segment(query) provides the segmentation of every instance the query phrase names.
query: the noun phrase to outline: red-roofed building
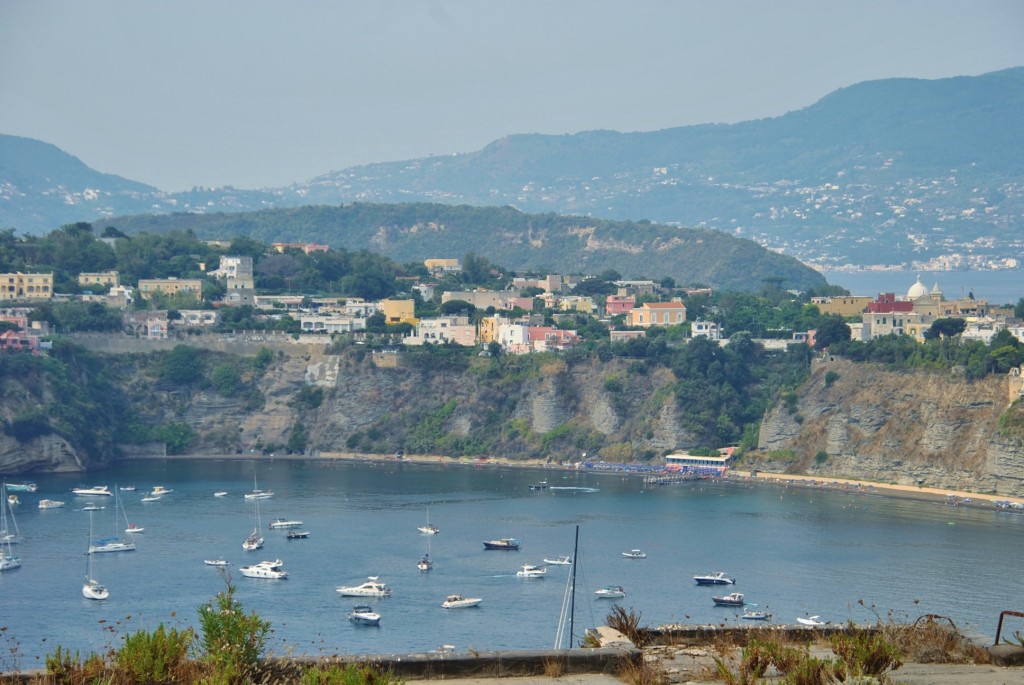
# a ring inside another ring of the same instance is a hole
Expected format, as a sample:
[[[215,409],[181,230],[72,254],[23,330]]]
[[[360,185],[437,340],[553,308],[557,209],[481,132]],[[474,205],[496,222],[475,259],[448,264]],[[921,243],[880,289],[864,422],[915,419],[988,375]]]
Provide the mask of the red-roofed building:
[[[629,324],[633,326],[642,327],[680,325],[686,322],[686,307],[680,302],[675,301],[671,302],[647,302],[629,312]]]
[[[873,313],[905,313],[913,311],[913,302],[909,301],[897,300],[894,293],[879,293],[875,300],[867,305],[867,311]]]

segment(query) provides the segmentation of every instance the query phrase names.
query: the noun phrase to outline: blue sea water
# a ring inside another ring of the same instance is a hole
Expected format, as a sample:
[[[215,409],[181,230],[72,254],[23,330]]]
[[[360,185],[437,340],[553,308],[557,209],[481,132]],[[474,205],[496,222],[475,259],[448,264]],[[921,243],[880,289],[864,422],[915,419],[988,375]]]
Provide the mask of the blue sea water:
[[[461,651],[553,647],[569,566],[549,566],[546,579],[526,580],[514,576],[521,565],[572,553],[576,524],[580,532],[575,631],[603,622],[611,603],[594,598],[593,591],[604,584],[620,584],[628,591],[621,604],[642,614],[642,623],[739,623],[738,610],[714,607],[710,596],[723,590],[696,586],[691,576],[721,570],[733,575],[751,607],[772,612],[775,622],[794,623],[797,616],[820,615],[821,620],[871,622],[877,615],[911,620],[929,612],[947,616],[964,629],[993,636],[999,611],[1019,608],[1018,575],[1024,564],[1024,516],[1014,513],[796,486],[707,481],[648,487],[638,477],[575,472],[520,470],[489,466],[314,461],[126,461],[103,473],[39,475],[37,494],[21,493],[15,517],[25,542],[15,546],[24,566],[0,576],[0,670],[34,668],[59,645],[85,651],[117,645],[123,634],[143,627],[196,625],[196,609],[225,588],[224,580],[202,560],[222,556],[230,561],[238,600],[273,623],[271,647],[275,654],[371,654],[428,651],[449,643]],[[93,513],[97,536],[125,528],[124,517],[117,523],[113,498],[77,498],[68,491],[79,484],[137,485],[139,491],[122,495],[129,521],[145,527],[134,552],[94,555],[94,574],[111,589],[111,598],[97,603],[81,597],[89,521],[82,507],[94,502],[106,508]],[[369,601],[384,616],[378,628],[351,625],[346,613],[361,600],[339,597],[334,588],[358,583],[375,574],[394,589],[392,597]],[[276,493],[259,504],[267,546],[258,552],[242,552],[241,541],[254,525],[254,505],[242,497],[254,484]],[[281,558],[290,578],[282,581],[247,579],[236,572],[239,565]],[[302,520],[311,538],[290,541],[266,525],[276,516]],[[446,610],[439,605],[450,592],[484,598],[478,609]],[[523,541],[519,552],[485,551],[481,541],[512,536]],[[160,501],[142,504],[141,497],[156,484],[175,490]],[[421,573],[415,563],[428,549],[435,562],[433,571]],[[38,510],[41,498],[66,500],[62,510]],[[442,532],[427,537],[416,530],[429,519]],[[622,551],[644,549],[647,559],[626,559]],[[553,488],[529,490],[542,474]]]

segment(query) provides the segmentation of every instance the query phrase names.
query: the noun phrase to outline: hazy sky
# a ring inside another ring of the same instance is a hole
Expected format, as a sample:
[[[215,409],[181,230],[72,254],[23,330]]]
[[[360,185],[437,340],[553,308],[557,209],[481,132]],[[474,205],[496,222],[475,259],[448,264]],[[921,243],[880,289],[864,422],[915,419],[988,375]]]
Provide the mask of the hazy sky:
[[[512,133],[571,133],[595,129],[643,131],[700,123],[733,122],[778,115],[807,106],[836,89],[862,81],[893,77],[937,78],[978,74],[1024,64],[1024,3],[1020,0],[771,0],[513,0],[280,0],[0,0],[0,132],[51,142],[96,169],[171,190],[227,184],[246,188],[284,185],[357,164],[472,151]]]

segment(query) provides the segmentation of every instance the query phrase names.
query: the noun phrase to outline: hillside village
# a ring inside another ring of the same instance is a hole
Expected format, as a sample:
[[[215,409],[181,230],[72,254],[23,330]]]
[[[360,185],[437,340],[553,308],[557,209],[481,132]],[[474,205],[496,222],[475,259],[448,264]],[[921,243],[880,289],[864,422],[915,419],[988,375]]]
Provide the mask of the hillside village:
[[[461,290],[440,286],[436,280],[461,274],[463,266],[457,258],[431,258],[422,262],[429,278],[406,278],[409,297],[389,297],[376,300],[328,295],[262,293],[255,288],[253,257],[224,254],[215,268],[198,265],[205,278],[166,277],[123,283],[117,270],[78,273],[77,280],[82,292],[70,296],[55,293],[54,273],[0,273],[0,298],[5,304],[0,320],[11,324],[0,335],[0,349],[35,351],[46,348],[45,337],[53,333],[44,321],[31,321],[35,303],[54,300],[95,303],[120,312],[120,333],[142,340],[166,340],[209,332],[225,332],[222,313],[225,308],[252,307],[257,318],[279,323],[286,316],[294,339],[309,342],[346,334],[360,339],[382,322],[392,342],[407,346],[433,345],[484,346],[490,353],[519,354],[569,349],[600,331],[609,343],[645,337],[651,328],[674,328],[685,338],[703,337],[724,343],[730,334],[712,307],[705,318],[689,317],[684,298],[713,295],[711,288],[671,288],[651,280],[614,280],[615,293],[600,296],[577,294],[577,288],[587,277],[577,274],[552,274],[542,277],[513,277],[504,290],[475,289]],[[809,300],[821,315],[841,316],[849,328],[851,340],[868,341],[885,335],[906,335],[923,343],[937,320],[961,319],[960,338],[988,344],[1002,329],[1024,342],[1024,325],[1012,310],[990,306],[987,300],[970,297],[947,300],[937,283],[930,289],[918,280],[903,294],[816,296]],[[327,245],[308,243],[273,243],[270,248],[279,255],[293,250],[306,254],[330,251]],[[815,347],[815,329],[792,331],[788,338],[761,341],[771,347],[804,342]],[[222,283],[223,296],[214,302],[204,298],[204,286],[211,278]],[[417,301],[438,303],[443,315],[417,316]],[[580,314],[595,323],[585,334],[566,324],[577,320]],[[224,241],[207,241],[215,247],[228,247]],[[158,307],[170,300],[176,307]]]

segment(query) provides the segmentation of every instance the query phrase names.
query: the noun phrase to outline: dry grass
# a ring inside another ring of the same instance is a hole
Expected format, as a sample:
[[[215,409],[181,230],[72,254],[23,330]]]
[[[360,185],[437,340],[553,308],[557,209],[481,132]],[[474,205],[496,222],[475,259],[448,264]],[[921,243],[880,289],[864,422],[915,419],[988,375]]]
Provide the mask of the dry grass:
[[[566,658],[556,657],[543,658],[542,665],[542,672],[545,677],[556,678],[565,675],[568,671],[568,666]]]
[[[905,661],[920,663],[938,663],[983,664],[989,663],[989,654],[985,648],[973,642],[962,634],[949,618],[930,614],[921,617],[912,624],[880,624],[877,629],[886,639],[897,647],[904,656]]]
[[[669,681],[666,675],[661,669],[641,658],[638,660],[626,660],[616,676],[628,685],[667,685]]]

